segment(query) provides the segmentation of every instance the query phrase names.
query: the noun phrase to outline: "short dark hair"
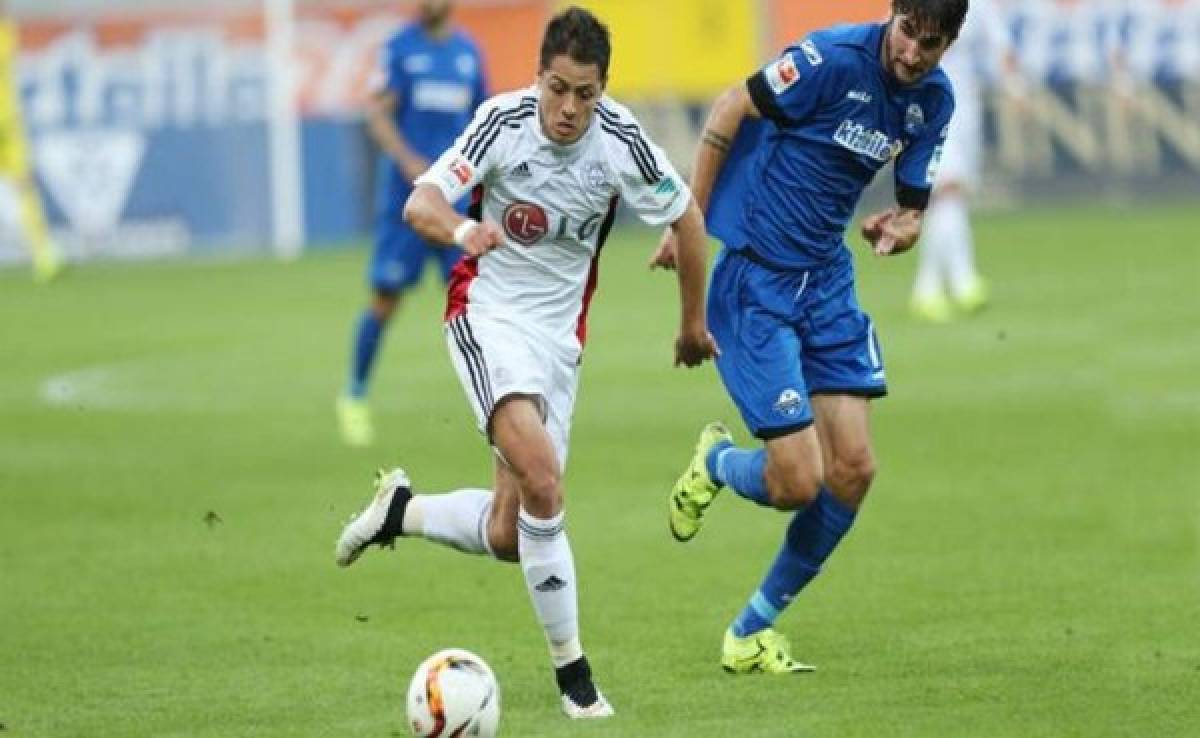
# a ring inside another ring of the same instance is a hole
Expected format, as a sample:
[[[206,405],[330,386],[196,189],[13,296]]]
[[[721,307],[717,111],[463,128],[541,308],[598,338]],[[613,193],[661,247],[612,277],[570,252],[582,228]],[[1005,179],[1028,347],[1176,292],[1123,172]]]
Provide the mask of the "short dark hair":
[[[951,39],[956,39],[965,20],[968,9],[968,0],[892,0],[892,12],[911,16],[918,25],[929,24]]]
[[[555,56],[566,54],[574,61],[581,64],[595,64],[599,69],[601,79],[606,80],[611,54],[610,34],[608,28],[589,11],[575,5],[555,15],[547,24],[543,38],[540,53],[540,69],[547,69]]]

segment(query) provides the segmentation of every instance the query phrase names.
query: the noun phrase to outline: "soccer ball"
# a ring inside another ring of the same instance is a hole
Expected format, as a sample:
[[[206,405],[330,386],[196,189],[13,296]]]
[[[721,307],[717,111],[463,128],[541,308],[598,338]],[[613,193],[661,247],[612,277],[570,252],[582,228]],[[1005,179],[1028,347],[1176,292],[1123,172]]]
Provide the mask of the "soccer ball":
[[[446,649],[433,654],[420,664],[412,678],[407,695],[407,718],[414,735],[423,738],[447,738],[452,737],[493,738],[496,734],[500,713],[500,691],[493,672],[483,659],[468,651],[460,649]]]

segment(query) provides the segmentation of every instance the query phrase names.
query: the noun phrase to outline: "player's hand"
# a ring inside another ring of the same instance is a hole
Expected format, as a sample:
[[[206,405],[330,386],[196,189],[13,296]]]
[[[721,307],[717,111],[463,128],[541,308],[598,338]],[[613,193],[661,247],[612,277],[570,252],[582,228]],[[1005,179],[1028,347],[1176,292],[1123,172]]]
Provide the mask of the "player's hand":
[[[675,270],[677,265],[676,257],[677,255],[677,242],[673,229],[666,229],[658,247],[650,259],[648,264],[650,269],[661,268],[668,270]]]
[[[681,331],[675,343],[675,366],[695,367],[700,365],[706,360],[714,358],[719,354],[719,350],[714,339],[705,326],[701,322],[699,325],[686,327]]]
[[[875,254],[880,256],[900,254],[909,250],[915,245],[920,233],[920,214],[914,210],[902,210],[894,207],[871,215],[864,219],[861,229],[862,235],[872,246]]]
[[[468,256],[479,257],[494,249],[501,247],[504,243],[504,235],[498,225],[489,221],[482,221],[469,229],[460,243],[462,249]]]

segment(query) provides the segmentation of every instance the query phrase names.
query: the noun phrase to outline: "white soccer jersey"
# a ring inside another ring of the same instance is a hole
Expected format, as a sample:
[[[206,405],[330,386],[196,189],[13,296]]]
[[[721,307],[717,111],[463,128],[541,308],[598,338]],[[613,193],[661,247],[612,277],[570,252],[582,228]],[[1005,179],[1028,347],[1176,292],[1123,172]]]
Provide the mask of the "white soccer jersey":
[[[457,266],[450,284],[446,320],[466,312],[519,322],[558,345],[583,343],[588,304],[596,284],[598,255],[614,219],[618,199],[623,201],[649,225],[658,226],[676,222],[686,211],[692,195],[659,147],[647,138],[629,110],[607,97],[601,100],[588,130],[578,142],[565,147],[545,137],[538,116],[538,89],[533,87],[496,96],[482,105],[461,137],[416,182],[437,186],[451,203],[473,190],[472,215],[499,224],[505,233],[505,245],[477,259],[466,259]]]

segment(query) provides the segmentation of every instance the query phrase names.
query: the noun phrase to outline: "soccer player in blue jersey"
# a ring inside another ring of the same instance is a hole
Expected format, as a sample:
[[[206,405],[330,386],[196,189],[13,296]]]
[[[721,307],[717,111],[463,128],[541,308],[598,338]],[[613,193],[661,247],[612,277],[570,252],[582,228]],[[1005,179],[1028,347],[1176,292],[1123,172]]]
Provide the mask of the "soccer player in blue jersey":
[[[461,251],[428,246],[402,218],[402,208],[412,190],[412,182],[456,139],[487,94],[482,59],[475,42],[449,22],[453,4],[448,0],[422,0],[418,4],[416,21],[400,29],[383,48],[367,111],[368,130],[383,152],[376,207],[376,243],[368,274],[373,296],[357,323],[348,385],[336,403],[342,437],[349,445],[366,446],[373,441],[373,430],[366,400],[368,381],[387,325],[398,304],[401,294],[418,283],[428,258],[437,259],[443,279],[448,279]],[[465,211],[465,203],[459,203],[459,211]]]
[[[670,492],[670,530],[680,542],[695,537],[714,498],[723,487],[758,505],[793,512],[781,549],[762,582],[725,634],[721,664],[730,672],[789,673],[813,669],[793,659],[786,639],[773,628],[776,618],[815,575],[852,524],[876,471],[869,433],[869,400],[886,394],[885,371],[873,325],[856,300],[852,259],[844,235],[863,190],[885,164],[894,164],[896,206],[866,217],[860,230],[878,256],[899,254],[916,244],[954,102],[951,87],[937,63],[959,32],[967,10],[967,0],[894,0],[888,22],[836,27],[811,34],[747,80],[723,93],[713,105],[694,164],[692,190],[707,211],[709,230],[725,243],[711,274],[707,322],[720,350],[716,363],[725,386],[761,447],[739,448],[723,425],[712,423],[703,430],[693,459]],[[668,233],[654,259],[658,265],[671,266],[674,245]]]

